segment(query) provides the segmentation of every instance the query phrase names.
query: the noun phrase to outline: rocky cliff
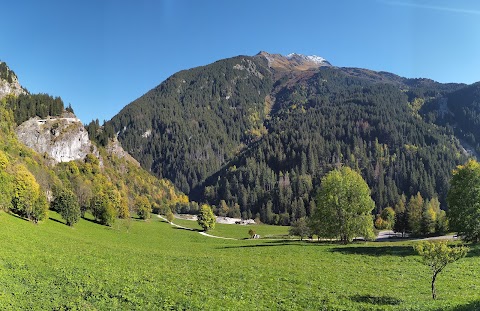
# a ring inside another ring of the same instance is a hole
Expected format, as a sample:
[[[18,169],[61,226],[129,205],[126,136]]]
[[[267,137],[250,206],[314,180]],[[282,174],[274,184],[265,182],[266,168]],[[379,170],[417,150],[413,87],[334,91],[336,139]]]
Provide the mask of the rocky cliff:
[[[42,154],[46,154],[57,162],[66,162],[85,158],[86,154],[93,153],[98,156],[98,152],[96,148],[90,141],[87,133],[82,123],[74,114],[69,113],[65,113],[58,117],[50,117],[45,119],[41,119],[37,117],[27,120],[16,128],[16,133],[19,140],[27,146]]]

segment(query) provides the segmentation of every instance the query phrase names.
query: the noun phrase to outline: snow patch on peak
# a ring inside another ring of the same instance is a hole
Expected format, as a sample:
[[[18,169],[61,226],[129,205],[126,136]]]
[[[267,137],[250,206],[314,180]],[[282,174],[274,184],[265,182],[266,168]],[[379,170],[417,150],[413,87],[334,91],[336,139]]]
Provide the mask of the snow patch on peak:
[[[306,56],[308,59],[314,62],[319,63],[324,63],[326,60],[323,58],[319,56],[313,55],[311,56]]]
[[[307,61],[310,61],[318,64],[322,64],[327,62],[326,59],[316,55],[310,55],[308,56],[300,54],[295,53],[291,53],[286,56],[289,59],[299,59]]]

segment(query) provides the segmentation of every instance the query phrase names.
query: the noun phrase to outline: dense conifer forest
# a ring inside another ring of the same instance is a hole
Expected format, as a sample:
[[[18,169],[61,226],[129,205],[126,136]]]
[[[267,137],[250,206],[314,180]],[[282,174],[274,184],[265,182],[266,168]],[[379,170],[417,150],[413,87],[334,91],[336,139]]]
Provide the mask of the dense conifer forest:
[[[334,168],[346,165],[360,172],[372,190],[372,196],[376,204],[375,214],[395,205],[401,200],[419,194],[426,199],[438,198],[444,209],[451,170],[465,161],[468,156],[457,137],[477,147],[474,127],[477,109],[474,99],[478,97],[478,86],[467,86],[460,84],[443,84],[427,79],[407,79],[389,73],[353,68],[322,67],[303,71],[279,70],[270,67],[266,59],[259,55],[254,57],[242,56],[224,60],[205,66],[179,72],[126,107],[107,124],[113,127],[124,147],[147,169],[159,176],[170,179],[193,200],[207,202],[215,206],[216,214],[248,218],[258,218],[265,223],[287,224],[312,212],[321,177]]]

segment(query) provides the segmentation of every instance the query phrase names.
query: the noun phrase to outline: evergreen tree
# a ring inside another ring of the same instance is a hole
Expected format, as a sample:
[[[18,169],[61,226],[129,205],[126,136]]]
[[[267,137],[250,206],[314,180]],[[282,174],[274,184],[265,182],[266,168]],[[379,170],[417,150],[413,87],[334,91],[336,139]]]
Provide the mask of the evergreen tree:
[[[419,191],[416,196],[412,196],[409,201],[407,206],[408,222],[409,227],[411,230],[412,234],[417,235],[422,235],[422,214],[424,203],[424,201]]]

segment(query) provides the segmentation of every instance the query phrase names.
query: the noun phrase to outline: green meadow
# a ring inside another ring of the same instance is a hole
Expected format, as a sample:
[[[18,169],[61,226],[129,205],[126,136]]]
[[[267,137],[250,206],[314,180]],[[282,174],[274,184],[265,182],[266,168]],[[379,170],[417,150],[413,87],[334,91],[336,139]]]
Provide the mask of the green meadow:
[[[224,237],[238,239],[246,239],[250,238],[248,233],[250,229],[254,230],[256,234],[260,235],[261,238],[266,239],[289,239],[288,233],[289,227],[287,226],[275,226],[262,224],[246,225],[236,225],[216,223],[214,229],[207,232],[214,236]],[[203,230],[196,221],[181,219],[175,219],[174,222],[175,224],[198,231]]]
[[[424,310],[480,310],[480,247],[473,247],[467,257],[447,267],[437,280],[438,300],[433,302],[430,295],[430,275],[427,267],[420,263],[420,257],[413,252],[412,242],[392,243],[367,243],[344,245],[300,241],[263,239],[255,240],[245,239],[250,226],[220,225],[211,234],[238,238],[242,240],[224,240],[202,236],[195,230],[178,229],[154,217],[148,221],[119,222],[110,228],[83,219],[73,228],[67,227],[56,213],[50,212],[51,219],[37,225],[1,211],[0,216],[1,249],[0,254],[0,310],[7,310]],[[286,235],[287,227],[252,226],[262,237]],[[188,222],[194,229],[195,222],[179,221]]]

